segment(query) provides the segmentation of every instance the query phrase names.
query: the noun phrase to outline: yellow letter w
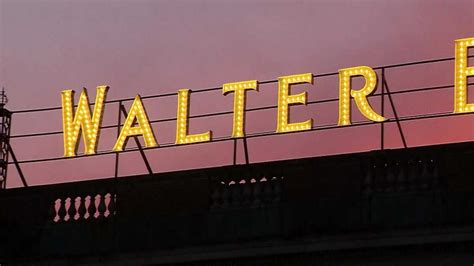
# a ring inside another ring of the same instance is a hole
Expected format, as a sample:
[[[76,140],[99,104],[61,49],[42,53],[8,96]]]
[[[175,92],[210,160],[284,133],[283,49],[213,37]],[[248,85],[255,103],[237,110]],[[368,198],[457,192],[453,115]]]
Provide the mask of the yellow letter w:
[[[85,154],[95,154],[96,152],[102,119],[106,94],[109,87],[104,85],[97,87],[95,107],[91,117],[90,106],[86,88],[84,88],[80,96],[79,103],[74,114],[74,90],[65,90],[61,92],[62,96],[63,133],[64,139],[64,155],[68,157],[76,156],[78,145],[79,135],[81,131],[84,140]]]

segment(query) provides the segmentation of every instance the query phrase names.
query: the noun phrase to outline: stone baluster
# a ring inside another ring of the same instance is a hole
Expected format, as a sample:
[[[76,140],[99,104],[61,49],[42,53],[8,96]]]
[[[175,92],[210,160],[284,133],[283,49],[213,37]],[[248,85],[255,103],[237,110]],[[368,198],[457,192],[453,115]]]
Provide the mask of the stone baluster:
[[[60,206],[58,210],[58,214],[59,218],[58,222],[63,222],[67,213],[66,208],[66,200],[60,199],[59,198],[59,202]]]
[[[69,197],[69,207],[67,211],[68,212],[69,220],[70,221],[74,221],[77,213],[75,198],[75,197],[70,196],[72,197]]]
[[[53,204],[52,208],[50,208],[50,216],[54,222],[59,222],[60,220],[59,211],[61,203],[61,199],[56,199]]]
[[[108,217],[113,214],[112,213],[110,209],[111,203],[113,201],[113,197],[111,193],[106,193],[105,195],[106,211],[104,213],[104,217]]]
[[[104,218],[104,215],[106,210],[105,195],[103,193],[99,193],[97,196],[99,201],[97,209],[98,213],[97,219],[98,218]]]
[[[117,198],[117,195],[115,193],[111,193],[110,196],[110,201],[108,207],[109,212],[112,216],[116,215]]]
[[[85,219],[85,216],[87,212],[86,205],[86,195],[81,195],[79,200],[78,215],[79,216],[78,220],[81,220]]]
[[[96,195],[91,195],[90,198],[90,203],[88,207],[89,219],[93,219],[96,218],[96,213],[97,209],[96,204]]]

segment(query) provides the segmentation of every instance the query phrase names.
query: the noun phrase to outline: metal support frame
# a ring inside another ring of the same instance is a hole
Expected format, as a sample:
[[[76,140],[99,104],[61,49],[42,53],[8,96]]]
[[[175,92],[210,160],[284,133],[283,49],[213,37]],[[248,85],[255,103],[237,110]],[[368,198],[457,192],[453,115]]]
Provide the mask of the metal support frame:
[[[0,167],[0,188],[6,189],[7,175],[9,156],[9,143],[10,131],[11,117],[11,113],[2,106],[0,109]]]
[[[6,189],[7,177],[8,163],[10,154],[21,180],[24,187],[28,187],[24,174],[17,159],[10,142],[11,126],[11,121],[12,113],[4,108],[3,102],[0,106],[0,158],[0,176],[3,180],[0,183],[0,189]],[[2,96],[4,97],[4,92],[2,89]]]
[[[14,164],[22,181],[24,186],[28,186],[25,177],[20,167],[21,164],[35,163],[49,161],[54,161],[68,159],[63,157],[55,157],[18,161],[9,142],[10,138],[22,138],[44,136],[57,135],[63,133],[62,131],[43,132],[37,133],[23,134],[10,136],[11,114],[20,114],[58,110],[62,110],[60,106],[52,107],[21,110],[10,112],[4,108],[7,100],[3,90],[0,96],[0,179],[0,189],[6,188],[7,165]],[[385,124],[392,122],[396,122],[402,143],[404,148],[408,147],[405,135],[400,121],[411,121],[421,119],[427,119],[456,116],[461,114],[445,113],[434,113],[426,115],[399,117],[391,94],[398,94],[419,92],[452,88],[454,85],[450,84],[441,86],[422,87],[399,91],[391,93],[386,79],[385,70],[409,66],[442,62],[453,61],[455,58],[449,58],[443,58],[374,67],[375,70],[381,70],[381,93],[373,95],[375,97],[381,96],[381,114],[384,116],[386,112],[385,103],[385,97],[387,96],[394,114],[392,119],[381,123],[380,128],[380,134],[381,138],[380,147],[381,151],[385,149]],[[122,117],[122,113],[126,116],[128,115],[122,103],[134,100],[133,98],[117,99],[106,103],[118,103],[118,111],[117,138],[121,130]],[[242,138],[245,158],[245,163],[249,164],[249,158],[247,142],[247,138],[262,137],[276,135],[279,133],[269,132],[261,132],[261,133],[250,135]],[[149,174],[154,174],[137,136],[134,137],[137,145],[137,149],[129,149],[129,151],[139,151],[141,155]],[[115,170],[114,175],[116,179],[119,174],[119,153],[111,152],[101,152],[97,155],[115,154]],[[232,110],[223,112],[213,113],[193,116],[193,118],[217,116],[231,114]],[[317,128],[313,128],[309,131],[332,129],[339,127],[335,124],[328,124]],[[234,142],[233,159],[233,164],[237,165],[237,145],[238,139],[233,139]],[[327,99],[309,102],[308,104],[316,104],[330,102],[336,102],[338,98]],[[339,76],[339,72],[332,72],[315,75],[313,77]],[[263,106],[265,107],[254,108],[250,111],[258,111],[276,108],[278,106]],[[222,87],[200,89],[196,92],[206,92],[220,90]],[[145,98],[153,98],[166,97],[176,94],[168,94],[150,95]],[[153,121],[154,123],[161,122],[172,121],[176,118],[169,118]],[[278,82],[278,80],[267,80],[259,84],[269,84]],[[224,137],[215,141],[230,141],[232,139],[228,137]],[[366,122],[351,126],[372,125]],[[115,125],[100,127],[103,128],[114,128]],[[8,160],[10,154],[13,160],[11,163]],[[474,85],[474,83],[467,83],[468,87]],[[4,114],[9,113],[8,119]],[[168,148],[176,145],[167,145]],[[469,58],[474,58],[472,54]],[[8,127],[8,135],[6,131]]]
[[[133,136],[142,158],[144,162],[148,172],[150,175],[153,174],[153,171],[149,163],[145,153],[141,144],[137,136]],[[125,108],[123,104],[120,104],[120,107],[119,114],[120,112],[124,114],[124,117],[127,117],[128,115]],[[119,129],[120,127],[120,123],[118,127]],[[119,133],[120,135],[120,131],[118,131]],[[120,121],[120,116],[119,119]]]

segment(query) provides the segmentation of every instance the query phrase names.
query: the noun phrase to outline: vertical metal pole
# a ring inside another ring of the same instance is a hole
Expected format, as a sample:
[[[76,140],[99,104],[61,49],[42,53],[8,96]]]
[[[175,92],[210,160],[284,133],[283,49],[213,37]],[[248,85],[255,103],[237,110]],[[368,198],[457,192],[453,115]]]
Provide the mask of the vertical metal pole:
[[[117,219],[117,215],[119,212],[120,205],[118,198],[118,191],[119,157],[119,153],[118,151],[115,155],[115,160],[114,189],[113,193],[110,198],[111,202],[113,199],[115,208],[114,213],[111,213],[113,221],[113,237],[114,249],[117,250],[118,248],[118,236]],[[117,130],[116,134],[118,139],[120,134],[121,128],[121,119],[122,115],[121,111],[122,105],[122,101],[118,101],[118,107]]]
[[[118,104],[118,110],[117,127],[117,140],[120,135],[120,131],[122,122],[122,111],[121,113],[122,105],[122,101],[119,101]],[[118,171],[119,159],[119,155],[118,151],[115,155],[115,178],[119,177],[118,176]]]
[[[122,101],[119,101],[118,104],[118,112],[117,129],[117,140],[120,134],[121,128],[121,116]],[[115,172],[114,177],[117,178],[118,178],[119,162],[119,153],[117,152],[115,156]]]
[[[243,137],[244,150],[245,156],[245,161],[248,166],[249,163],[249,158],[248,154],[247,141],[246,137]]]
[[[237,162],[237,140],[238,139],[234,138],[233,143],[233,165],[235,166]]]
[[[389,99],[396,121],[404,148],[407,148],[407,144],[405,138],[397,112],[392,98],[390,92],[389,87],[385,78],[383,81],[385,85]]]
[[[381,73],[382,78],[381,87],[381,112],[382,118],[384,115],[384,100],[385,94],[384,96],[385,88],[385,81],[384,83],[385,77],[385,68],[382,68]],[[384,123],[382,120],[381,125],[381,150],[384,150]]]

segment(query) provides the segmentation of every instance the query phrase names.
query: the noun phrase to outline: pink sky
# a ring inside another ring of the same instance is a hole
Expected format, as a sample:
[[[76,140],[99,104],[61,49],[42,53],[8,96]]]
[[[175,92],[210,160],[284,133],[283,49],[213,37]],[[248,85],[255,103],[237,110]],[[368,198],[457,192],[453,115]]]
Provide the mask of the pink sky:
[[[5,86],[10,100],[7,107],[11,110],[60,106],[60,90],[88,88],[91,100],[95,98],[95,86],[106,84],[110,86],[108,99],[131,98],[137,94],[148,95],[175,92],[181,88],[195,89],[220,86],[224,83],[251,79],[264,80],[275,79],[279,76],[311,72],[317,74],[360,65],[377,66],[411,61],[454,56],[454,39],[474,37],[474,1],[229,1],[24,1],[0,0],[0,85]],[[379,149],[379,126],[342,128],[335,130],[251,139],[249,143],[250,161],[256,162]],[[155,172],[163,172],[232,164],[232,141],[220,143],[151,150],[147,154]],[[30,185],[89,179],[112,176],[114,155],[21,166]],[[466,116],[403,123],[409,146],[474,140],[474,115]],[[453,84],[453,62],[386,71],[391,91],[434,85]],[[452,90],[394,97],[400,116],[453,110]],[[62,156],[62,135],[55,136],[12,140],[13,147],[20,160]],[[13,121],[13,135],[62,129],[60,111],[27,115],[15,114]],[[191,114],[232,110],[233,95],[223,96],[219,91],[191,96]],[[337,122],[337,103],[306,107],[292,107],[292,121],[302,121],[313,117],[314,126]],[[297,86],[293,92],[308,91],[310,101],[338,96],[338,78],[316,78],[313,85]],[[191,134],[213,129],[215,137],[231,135],[232,115],[216,118],[190,120]],[[276,113],[275,109],[247,115],[247,133],[275,130]],[[151,120],[175,116],[176,96],[159,100],[144,100],[145,105]],[[248,108],[276,104],[277,84],[260,86],[260,92],[248,94]],[[122,154],[121,176],[147,172],[138,153]],[[174,142],[175,122],[152,125],[159,143]],[[393,149],[401,145],[395,125],[389,124],[386,131],[387,146]],[[114,130],[102,132],[99,150],[111,150],[116,134]],[[116,123],[116,105],[107,105],[103,124]],[[10,166],[8,186],[13,187],[21,185],[15,169]],[[373,99],[374,108],[379,111],[378,100]],[[473,92],[469,102],[474,102]],[[362,119],[356,113],[354,119]]]

